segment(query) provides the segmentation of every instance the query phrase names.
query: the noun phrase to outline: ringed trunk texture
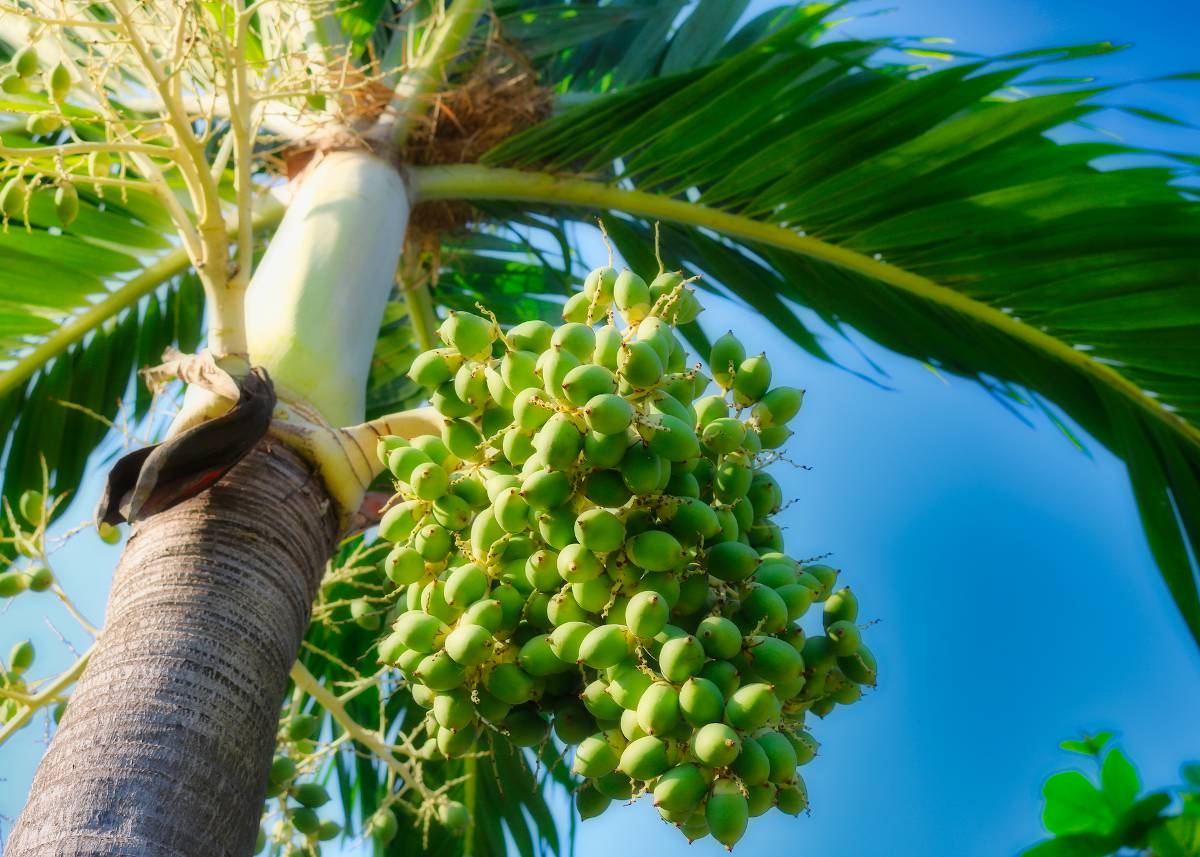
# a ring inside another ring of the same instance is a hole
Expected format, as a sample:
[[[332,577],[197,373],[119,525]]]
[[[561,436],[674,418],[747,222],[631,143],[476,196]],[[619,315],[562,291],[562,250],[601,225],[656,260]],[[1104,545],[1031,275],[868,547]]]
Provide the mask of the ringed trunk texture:
[[[211,490],[136,525],[115,574],[105,627],[38,772],[5,851],[8,857],[156,856],[241,857],[252,853],[288,674],[310,618],[311,603],[335,539],[334,512],[321,483],[301,459],[283,446],[264,441]]]

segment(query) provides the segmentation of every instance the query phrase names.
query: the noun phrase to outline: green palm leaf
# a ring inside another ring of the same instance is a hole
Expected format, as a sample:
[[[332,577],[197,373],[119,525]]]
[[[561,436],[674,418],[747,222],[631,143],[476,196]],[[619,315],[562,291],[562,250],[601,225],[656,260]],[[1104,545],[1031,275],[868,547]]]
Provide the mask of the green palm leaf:
[[[625,226],[647,241],[645,219],[674,222],[664,234],[664,253],[676,263],[706,275],[777,322],[795,342],[818,354],[820,347],[783,301],[811,306],[831,325],[855,327],[890,348],[982,382],[1023,388],[1052,402],[1126,462],[1148,537],[1165,580],[1192,633],[1200,640],[1195,557],[1200,554],[1200,381],[1199,340],[1200,207],[1171,183],[1189,168],[1179,159],[1168,166],[1101,170],[1095,159],[1138,149],[1109,143],[1057,144],[1046,133],[1100,111],[1096,98],[1110,90],[1095,85],[1018,99],[1005,89],[1034,66],[1009,62],[972,62],[917,76],[863,63],[878,46],[845,40],[811,45],[812,19],[789,22],[755,44],[706,67],[618,90],[561,114],[495,148],[481,165],[414,169],[413,181],[421,197],[538,207],[566,218],[597,210],[634,217]],[[1050,59],[1074,57],[1083,47],[1050,54]]]

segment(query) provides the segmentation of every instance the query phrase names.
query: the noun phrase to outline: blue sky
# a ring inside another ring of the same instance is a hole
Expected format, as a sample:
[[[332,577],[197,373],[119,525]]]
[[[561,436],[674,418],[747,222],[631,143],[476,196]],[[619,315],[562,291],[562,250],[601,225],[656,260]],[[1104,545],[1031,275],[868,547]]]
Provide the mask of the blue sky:
[[[737,851],[741,854],[818,853],[828,856],[1011,855],[1040,837],[1040,785],[1046,775],[1070,761],[1055,745],[1080,730],[1114,729],[1151,786],[1174,782],[1179,761],[1200,757],[1200,658],[1170,600],[1146,548],[1122,464],[1094,443],[1084,455],[1043,419],[1028,428],[966,380],[937,378],[917,364],[858,341],[888,373],[889,393],[799,352],[755,315],[732,303],[712,302],[702,320],[711,334],[732,327],[773,357],[777,380],[809,391],[788,453],[811,470],[783,468],[779,474],[786,495],[797,500],[783,516],[789,547],[798,557],[830,552],[862,599],[864,616],[878,621],[867,637],[880,662],[881,686],[862,701],[814,725],[823,753],[804,770],[814,808],[809,818],[757,818]],[[856,36],[892,33],[949,35],[963,48],[987,53],[1103,39],[1135,42],[1135,49],[1085,65],[1112,82],[1194,69],[1200,5],[1180,2],[1090,0],[897,0],[898,12],[845,25]],[[580,857],[723,854],[711,840],[690,847],[643,802],[582,824],[576,850]],[[60,565],[89,617],[99,618],[116,552],[86,533],[64,549]],[[0,815],[16,815],[38,756],[39,722],[0,752]],[[1195,83],[1131,87],[1114,99],[1175,113],[1200,124]],[[1108,112],[1104,127],[1137,143],[1200,152],[1200,133],[1148,125]],[[33,635],[50,666],[61,647],[31,600],[0,616],[0,642]],[[73,524],[86,516],[97,487],[94,478],[67,519]],[[852,348],[829,336],[826,345],[850,365],[861,365]],[[70,621],[54,608],[50,618],[66,632]]]

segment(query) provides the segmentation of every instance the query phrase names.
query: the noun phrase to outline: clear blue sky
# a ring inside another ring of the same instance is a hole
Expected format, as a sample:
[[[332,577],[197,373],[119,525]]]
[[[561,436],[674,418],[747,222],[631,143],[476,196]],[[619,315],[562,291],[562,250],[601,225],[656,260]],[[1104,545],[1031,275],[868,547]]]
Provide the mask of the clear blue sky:
[[[804,772],[814,805],[811,817],[755,819],[737,854],[810,853],[833,857],[989,857],[1014,853],[1040,837],[1040,785],[1045,776],[1068,761],[1056,742],[1082,729],[1114,728],[1151,785],[1173,783],[1180,760],[1200,757],[1200,660],[1152,564],[1121,463],[1092,443],[1090,457],[1078,452],[1044,419],[1027,428],[968,381],[938,379],[913,362],[859,342],[886,369],[895,392],[884,392],[797,351],[756,316],[733,304],[711,304],[703,320],[711,334],[732,326],[773,357],[778,381],[809,390],[789,454],[812,470],[783,470],[784,493],[798,500],[786,513],[788,547],[800,557],[831,551],[877,624],[868,636],[881,664],[881,687],[864,700],[813,726],[823,752]],[[897,0],[898,12],[846,25],[853,35],[897,33],[951,36],[964,48],[988,53],[1108,38],[1137,44],[1131,51],[1085,65],[1110,81],[1195,69],[1194,34],[1200,31],[1200,5],[1150,0],[1134,5],[1110,0]],[[711,840],[690,847],[643,802],[582,824],[576,852],[584,857],[659,857],[724,853]],[[66,547],[61,566],[92,617],[100,616],[115,552],[87,534]],[[0,815],[14,816],[23,801],[37,756],[38,723],[0,753]],[[1200,152],[1200,133],[1149,126],[1107,113],[1104,126],[1138,143]],[[1126,90],[1123,99],[1200,121],[1195,89],[1179,84]],[[45,652],[62,648],[35,610],[0,613],[0,643],[31,634]],[[96,494],[94,479],[67,518],[80,521]],[[853,351],[830,336],[825,344],[848,364],[860,366]],[[55,623],[67,630],[70,622],[54,611]],[[863,11],[889,4],[858,4]]]

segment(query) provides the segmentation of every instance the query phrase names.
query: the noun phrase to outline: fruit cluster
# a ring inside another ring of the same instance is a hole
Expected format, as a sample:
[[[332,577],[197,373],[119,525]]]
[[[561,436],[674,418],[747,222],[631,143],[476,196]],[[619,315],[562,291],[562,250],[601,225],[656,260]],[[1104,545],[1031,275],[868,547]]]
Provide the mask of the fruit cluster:
[[[731,333],[714,342],[708,364],[720,392],[706,396],[709,380],[687,360],[673,326],[695,319],[700,303],[679,274],[661,273],[649,285],[634,272],[597,268],[565,306],[563,326],[530,320],[503,333],[493,319],[452,311],[438,332],[445,345],[418,356],[409,374],[432,391],[431,402],[447,418],[441,437],[383,438],[377,447],[400,492],[381,520],[380,535],[395,544],[384,564],[386,575],[403,590],[393,631],[379,643],[381,661],[400,666],[418,704],[428,709],[429,753],[453,758],[472,749],[481,728],[495,728],[519,746],[533,746],[553,733],[574,750],[573,770],[585,779],[576,802],[585,819],[601,812],[611,801],[651,793],[659,813],[691,839],[710,834],[729,848],[743,835],[749,818],[774,807],[794,815],[808,805],[797,767],[813,759],[818,744],[805,727],[806,712],[825,717],[837,703],[852,704],[875,679],[875,661],[861,641],[856,598],[847,587],[834,592],[837,570],[786,557],[781,530],[770,518],[782,508],[781,488],[767,470],[801,404],[801,390],[771,386],[771,366],[764,355],[750,356]],[[815,602],[824,602],[824,634],[807,636],[798,622]]]

